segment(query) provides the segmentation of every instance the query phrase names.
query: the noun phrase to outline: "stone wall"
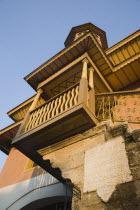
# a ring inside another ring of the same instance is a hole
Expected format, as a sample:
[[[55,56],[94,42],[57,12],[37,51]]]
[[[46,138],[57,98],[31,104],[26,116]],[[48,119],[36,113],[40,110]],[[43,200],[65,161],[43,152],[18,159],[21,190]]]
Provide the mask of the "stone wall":
[[[63,177],[71,180],[73,184],[79,187],[81,191],[81,199],[75,196],[73,198],[72,209],[75,210],[113,209],[140,209],[139,202],[139,193],[140,161],[140,155],[139,151],[140,147],[140,143],[134,139],[132,133],[133,133],[126,123],[121,125],[115,126],[109,121],[100,124],[93,128],[81,134],[74,136],[49,147],[49,149],[46,148],[46,155],[44,150],[43,159],[50,159],[53,167],[58,167],[61,169]]]

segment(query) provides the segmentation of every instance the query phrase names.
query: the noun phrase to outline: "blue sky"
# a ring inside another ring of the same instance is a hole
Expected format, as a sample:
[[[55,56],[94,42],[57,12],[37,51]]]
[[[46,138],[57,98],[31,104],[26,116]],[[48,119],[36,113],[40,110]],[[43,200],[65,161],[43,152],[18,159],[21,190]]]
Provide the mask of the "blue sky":
[[[33,95],[36,92],[22,79],[28,74],[51,57],[64,48],[64,42],[68,34],[72,27],[89,22],[94,24],[102,29],[106,31],[109,47],[126,37],[140,28],[139,19],[140,21],[140,14],[139,10],[140,6],[140,0],[96,0],[69,0],[71,1],[63,0],[11,0],[0,0],[0,74],[1,72],[0,83],[1,96],[0,105],[0,130],[13,122],[6,114],[9,110]],[[5,161],[6,156],[0,151],[0,171]]]

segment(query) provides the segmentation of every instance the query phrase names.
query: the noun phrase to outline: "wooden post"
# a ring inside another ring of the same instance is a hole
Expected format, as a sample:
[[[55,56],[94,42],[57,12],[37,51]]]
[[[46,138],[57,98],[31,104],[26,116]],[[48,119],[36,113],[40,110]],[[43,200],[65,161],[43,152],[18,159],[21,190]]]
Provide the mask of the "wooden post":
[[[32,103],[29,109],[29,112],[33,110],[34,109],[35,109],[37,103],[39,98],[40,98],[40,96],[42,93],[43,92],[42,89],[38,89],[38,90],[33,102]]]
[[[40,89],[37,91],[37,93],[28,111],[25,115],[25,116],[21,125],[20,126],[16,135],[15,138],[17,137],[23,132],[27,122],[28,122],[30,116],[30,112],[34,109],[35,109],[37,103],[39,98],[43,91]]]
[[[94,74],[93,76],[94,72],[94,68],[92,67],[91,67],[87,70],[89,70],[89,85],[91,89],[90,88],[89,95],[89,107],[91,112],[95,115],[95,95],[94,80]]]
[[[83,62],[83,66],[82,75],[80,82],[79,91],[78,103],[86,103],[84,104],[88,105],[88,87],[87,74],[88,64],[89,62],[87,58],[86,58],[81,62]]]

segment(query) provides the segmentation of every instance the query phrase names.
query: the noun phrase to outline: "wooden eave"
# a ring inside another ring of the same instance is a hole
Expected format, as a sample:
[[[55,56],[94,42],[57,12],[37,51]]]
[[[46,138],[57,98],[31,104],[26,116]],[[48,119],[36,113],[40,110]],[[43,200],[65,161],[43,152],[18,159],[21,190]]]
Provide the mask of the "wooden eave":
[[[8,112],[7,113],[10,118],[16,122],[22,120],[27,112],[30,106],[34,99],[35,95],[31,97],[25,101],[14,108]],[[44,102],[43,98],[41,98],[38,100],[37,107],[43,104],[43,100]]]
[[[100,64],[101,65],[103,70],[108,68],[108,71],[111,72],[109,69],[113,68],[112,67],[111,63],[107,58],[104,52],[99,44],[92,34],[89,32],[78,39],[70,46],[69,47],[64,49],[57,54],[41,66],[31,73],[25,77],[25,80],[36,90],[39,83],[43,81],[52,75],[56,72],[70,63],[76,59],[83,54],[83,53],[88,52],[89,56],[93,56],[93,60],[96,64],[98,68]],[[107,65],[103,67],[103,64],[105,64]],[[95,55],[95,59],[94,57]]]
[[[102,57],[100,60],[99,64],[93,54],[93,58],[91,54],[90,55],[91,50],[88,50],[88,52],[93,62],[102,74],[114,91],[118,91],[123,89],[133,83],[139,80],[140,80],[140,70],[139,72],[140,66],[140,40],[135,40],[138,42],[137,51],[138,52],[131,56],[130,56],[118,65],[116,66],[113,65],[111,61],[105,53],[95,39],[94,42],[98,48],[101,54],[100,55],[102,54]],[[135,39],[131,37],[131,41],[130,42],[136,39],[140,38],[139,33],[140,35],[140,31],[135,34],[136,38]],[[103,57],[105,62],[101,66],[101,60],[102,58],[102,63],[103,61]],[[92,41],[93,39],[95,37],[92,37]],[[105,69],[102,68],[104,67]]]
[[[122,40],[117,43],[109,48],[105,51],[107,55],[115,51],[119,48],[123,46],[134,39],[140,35],[140,29],[136,31],[130,35],[126,37]]]
[[[113,71],[115,71],[119,70],[123,66],[127,64],[132,62],[140,57],[140,30],[130,36],[120,42],[112,47],[108,50],[106,52],[107,55],[109,60],[111,61],[113,66],[114,66]]]
[[[29,106],[33,100],[35,96],[35,95],[31,97],[25,101],[15,107],[9,111],[7,113],[9,117],[15,121],[18,121],[12,116],[16,113],[15,112],[19,111],[19,110],[24,108],[25,106]]]
[[[132,81],[127,77],[130,77],[126,74],[131,74],[131,69],[130,72],[126,70],[122,70],[125,66],[125,69],[130,68],[132,68],[127,66],[129,64],[131,65],[135,60],[134,66],[138,62],[139,64],[139,53],[129,58],[124,60],[123,62],[116,66],[115,67],[109,58],[109,54],[105,52],[92,34],[89,32],[78,39],[71,45],[61,51],[49,60],[44,64],[27,76],[25,78],[28,83],[36,90],[39,83],[50,77],[52,75],[69,64],[80,56],[84,53],[87,52],[95,65],[103,76],[108,82],[113,90],[117,91],[124,88],[129,85],[133,82],[137,81],[140,78],[139,75],[137,77],[133,76],[136,78]],[[117,76],[121,71],[125,71],[125,73],[123,73],[124,77]],[[136,34],[129,37],[132,41],[132,37],[134,36],[138,37],[139,30]],[[135,72],[132,72],[132,74],[135,74]],[[125,40],[124,42],[129,42]]]
[[[114,84],[114,88],[116,91],[125,89],[128,86],[140,80],[140,30],[139,30],[134,33],[120,42],[113,46],[109,49],[106,52],[107,55],[109,60],[112,62],[113,67],[113,71],[105,77],[110,84]],[[116,81],[116,77],[118,78]]]
[[[102,81],[102,82],[105,86],[106,87],[106,91],[112,92],[113,91],[112,89],[106,80],[96,66],[93,62],[88,53],[87,52],[85,53],[81,56],[79,57],[75,60],[63,68],[59,71],[54,74],[42,82],[38,85],[38,89],[43,88],[43,86],[46,86],[48,91],[50,87],[51,89],[51,85],[52,83],[55,84],[57,80],[57,78],[62,78],[62,76],[60,76],[68,71],[66,70],[70,70],[70,68],[72,68],[77,64],[81,62],[82,64],[82,60],[85,58],[87,58],[89,61],[89,65],[94,67],[95,71],[95,72],[98,76],[100,81]],[[63,77],[66,79],[66,76]],[[95,81],[95,85],[96,87],[96,83]],[[81,69],[82,71],[82,66]],[[99,86],[99,83],[98,84]]]
[[[23,121],[18,121],[20,122],[14,123],[1,130],[0,131],[0,150],[3,152],[8,155],[12,147],[12,143],[11,145],[13,139],[15,136],[22,122]]]

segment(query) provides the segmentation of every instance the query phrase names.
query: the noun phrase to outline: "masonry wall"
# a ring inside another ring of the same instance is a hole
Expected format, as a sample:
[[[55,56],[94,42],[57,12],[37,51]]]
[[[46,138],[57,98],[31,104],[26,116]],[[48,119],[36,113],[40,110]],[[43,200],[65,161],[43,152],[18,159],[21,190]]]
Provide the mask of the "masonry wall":
[[[94,128],[89,130],[82,134],[77,135],[51,147],[51,150],[46,150],[46,156],[44,153],[43,159],[50,159],[53,167],[58,167],[61,169],[63,177],[71,179],[72,183],[79,187],[81,191],[81,199],[79,199],[75,196],[73,196],[73,200],[72,209],[75,210],[79,209],[80,210],[109,209],[140,209],[140,195],[139,184],[138,184],[140,176],[139,167],[139,161],[140,157],[139,150],[140,147],[139,142],[134,142],[134,141],[130,134],[130,130],[126,124],[115,126],[107,123],[103,124],[100,124]]]
[[[50,159],[53,167],[59,167],[62,172],[62,176],[71,180],[74,185],[81,189],[81,199],[73,195],[72,208],[74,210],[78,210],[110,209],[108,210],[117,209],[135,210],[140,209],[140,145],[139,130],[133,131],[127,123],[114,126],[110,121],[99,124],[95,127],[83,133],[64,140],[44,150],[42,155],[44,159]],[[10,153],[5,165],[0,176],[0,184],[1,188],[29,179],[45,172],[41,169],[37,168],[25,171],[25,167],[27,163],[27,157],[22,154],[17,150],[13,148]]]

